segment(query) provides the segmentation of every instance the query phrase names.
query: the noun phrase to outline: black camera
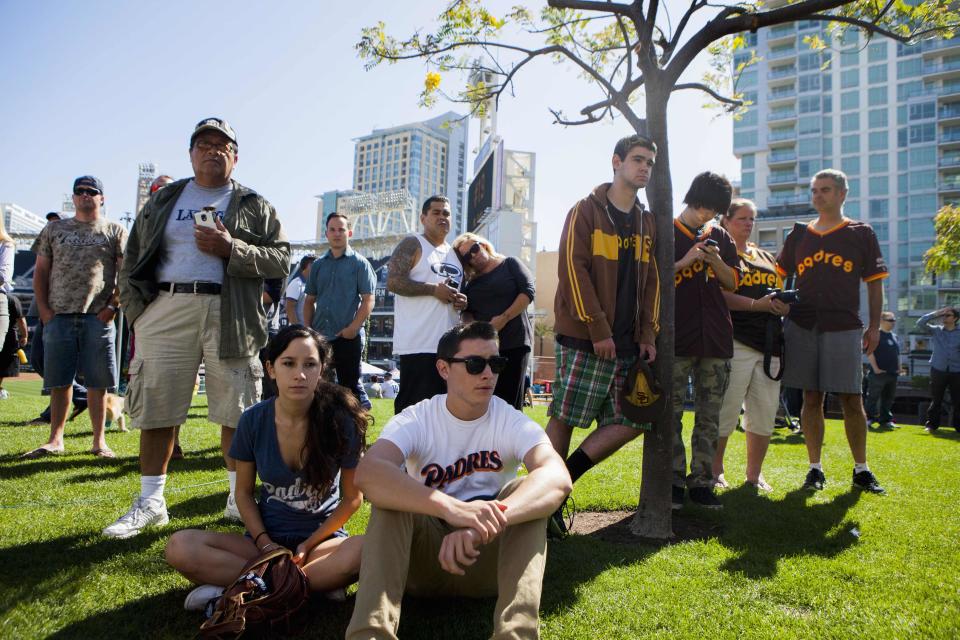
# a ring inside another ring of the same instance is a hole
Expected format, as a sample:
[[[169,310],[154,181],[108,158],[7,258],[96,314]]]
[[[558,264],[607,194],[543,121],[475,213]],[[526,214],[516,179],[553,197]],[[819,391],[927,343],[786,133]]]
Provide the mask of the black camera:
[[[799,292],[795,289],[790,290],[772,289],[767,292],[768,294],[773,293],[773,299],[780,301],[787,304],[795,304],[799,302]]]
[[[705,246],[714,247],[718,247],[718,243],[715,239],[709,238],[704,241]]]

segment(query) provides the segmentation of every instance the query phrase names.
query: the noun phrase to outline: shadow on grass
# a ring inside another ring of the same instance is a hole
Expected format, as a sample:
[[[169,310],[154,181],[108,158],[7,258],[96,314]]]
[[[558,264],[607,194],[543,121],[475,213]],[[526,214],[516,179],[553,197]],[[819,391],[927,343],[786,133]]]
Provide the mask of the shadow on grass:
[[[720,566],[723,571],[740,574],[753,579],[765,579],[775,575],[781,560],[792,557],[805,556],[834,557],[855,544],[858,538],[850,532],[860,525],[855,521],[845,522],[846,514],[860,499],[861,491],[852,489],[827,502],[808,504],[808,500],[815,495],[802,489],[788,492],[782,500],[774,500],[758,495],[745,485],[722,493],[726,520],[725,532],[719,542],[738,554]]]
[[[929,434],[934,437],[942,440],[960,442],[960,432],[959,432],[953,428],[941,427]],[[917,435],[928,435],[927,431],[922,431]]]
[[[125,456],[109,459],[96,457],[86,451],[73,452],[31,460],[21,460],[18,454],[11,454],[0,458],[0,478],[7,479],[23,478],[35,474],[49,472],[62,472],[74,469],[90,469],[90,473],[82,473],[65,480],[70,483],[81,483],[93,480],[103,480],[120,478],[130,474],[139,475],[139,461],[137,456]],[[208,455],[215,452],[219,454],[221,448],[214,446],[209,448],[189,452],[185,459],[170,462],[170,470],[174,472],[209,471],[220,469],[224,467],[222,455]]]

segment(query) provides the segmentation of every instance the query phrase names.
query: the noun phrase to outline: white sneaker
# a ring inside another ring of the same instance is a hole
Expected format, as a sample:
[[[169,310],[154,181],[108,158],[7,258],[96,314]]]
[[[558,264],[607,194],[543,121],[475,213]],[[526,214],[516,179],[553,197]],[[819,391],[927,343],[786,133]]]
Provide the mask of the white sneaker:
[[[9,394],[7,390],[5,389],[0,389],[0,399],[4,400],[9,398]]]
[[[225,589],[216,585],[206,584],[195,588],[188,594],[184,602],[184,609],[187,611],[201,611],[205,609],[208,602],[213,599],[219,598],[223,593]]]
[[[240,521],[242,522],[242,518],[236,504],[235,498],[233,494],[229,494],[224,511],[224,518],[229,520]]]
[[[138,495],[127,513],[102,531],[103,535],[113,538],[124,539],[135,536],[145,527],[151,525],[165,525],[170,521],[164,500],[158,504],[153,501],[145,500]]]

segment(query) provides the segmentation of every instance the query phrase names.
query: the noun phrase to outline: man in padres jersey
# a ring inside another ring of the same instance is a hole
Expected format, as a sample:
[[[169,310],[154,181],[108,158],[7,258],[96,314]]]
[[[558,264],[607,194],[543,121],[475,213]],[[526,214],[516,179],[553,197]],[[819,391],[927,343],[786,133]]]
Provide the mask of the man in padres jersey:
[[[862,378],[862,354],[870,355],[877,348],[883,297],[881,280],[889,276],[875,233],[868,224],[852,220],[843,216],[843,204],[848,193],[846,175],[839,171],[828,169],[815,174],[811,184],[812,203],[820,216],[806,225],[797,225],[787,238],[777,260],[779,273],[783,276],[795,275],[800,301],[793,306],[784,327],[786,366],[783,385],[804,390],[801,420],[810,465],[803,488],[814,491],[822,490],[826,480],[821,461],[824,427],[823,403],[826,392],[837,393],[841,403],[847,440],[855,463],[852,477],[853,487],[874,493],[885,493],[867,464],[866,450],[867,423],[861,396]],[[865,331],[859,316],[860,280],[867,284],[869,323]]]

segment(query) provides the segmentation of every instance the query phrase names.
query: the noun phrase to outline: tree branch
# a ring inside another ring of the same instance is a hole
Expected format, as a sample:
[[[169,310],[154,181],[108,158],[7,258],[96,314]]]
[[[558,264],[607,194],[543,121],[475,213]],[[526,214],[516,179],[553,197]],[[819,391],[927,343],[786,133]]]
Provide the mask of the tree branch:
[[[565,126],[577,126],[599,122],[609,115],[612,117],[612,110],[610,106],[606,106],[599,116],[594,113],[585,114],[585,118],[581,120],[566,120],[561,111],[553,109],[548,109],[555,119],[554,124],[559,124]]]
[[[629,37],[625,25],[624,25],[622,16],[618,15],[616,18],[621,32],[626,50],[626,54],[624,57],[627,63],[626,81],[631,81],[633,69]],[[620,61],[613,70],[615,74],[623,60]]]
[[[929,33],[939,31],[941,28],[930,29],[916,32],[906,36],[901,35],[879,26],[875,22],[865,21],[860,19],[842,16],[818,15],[811,15],[806,17],[807,20],[826,22],[836,22],[848,24],[858,27],[872,33],[882,35],[888,38],[905,44],[916,38]]]
[[[674,86],[672,91],[686,90],[693,89],[702,91],[708,94],[718,101],[727,104],[734,106],[742,106],[744,101],[723,96],[707,85],[702,83],[682,83]]]
[[[631,6],[607,1],[587,0],[548,0],[548,5],[554,8],[563,9],[576,9],[590,11],[605,11],[607,12],[628,15],[631,10]]]

